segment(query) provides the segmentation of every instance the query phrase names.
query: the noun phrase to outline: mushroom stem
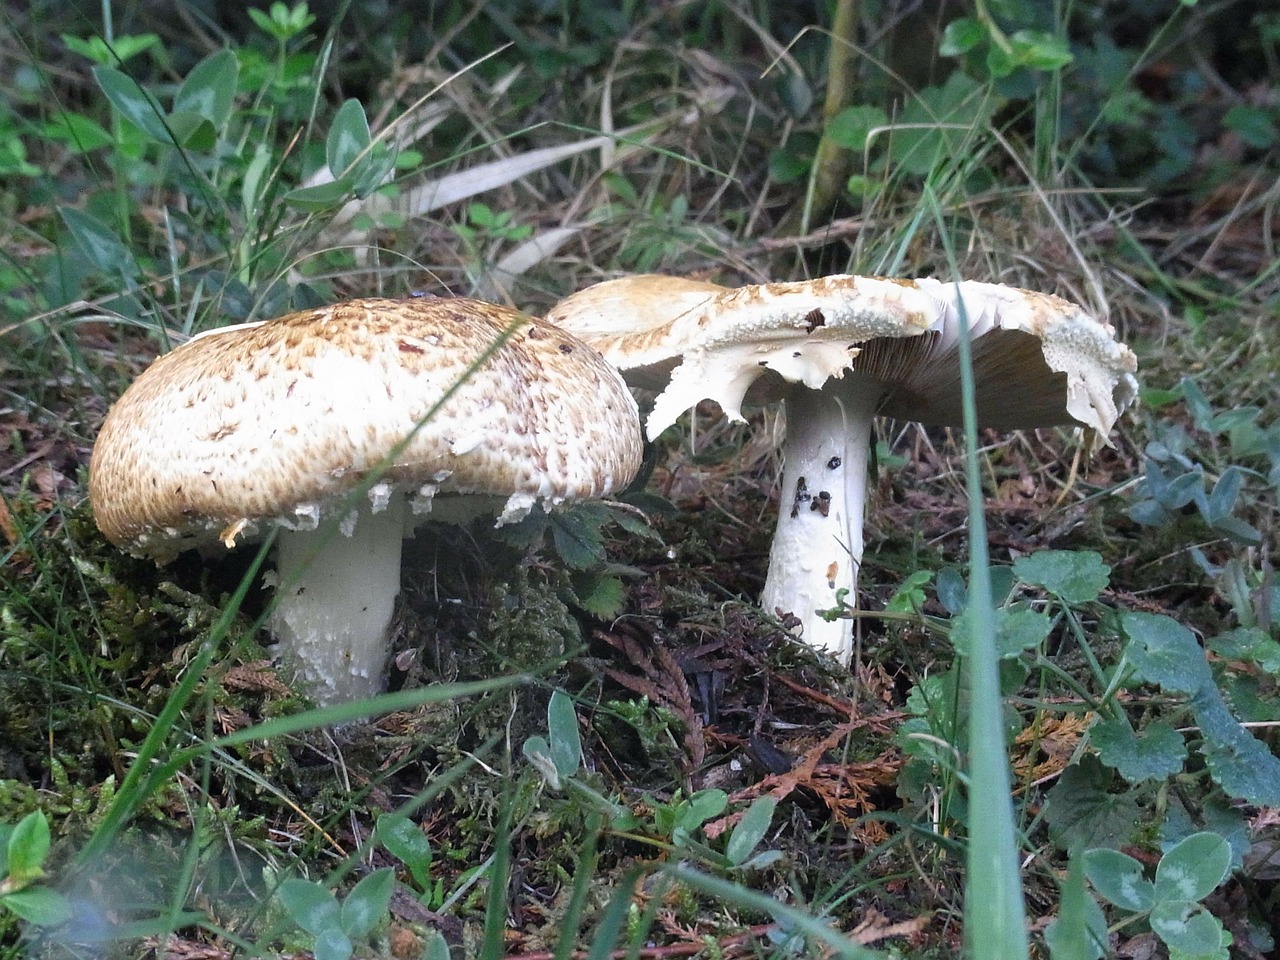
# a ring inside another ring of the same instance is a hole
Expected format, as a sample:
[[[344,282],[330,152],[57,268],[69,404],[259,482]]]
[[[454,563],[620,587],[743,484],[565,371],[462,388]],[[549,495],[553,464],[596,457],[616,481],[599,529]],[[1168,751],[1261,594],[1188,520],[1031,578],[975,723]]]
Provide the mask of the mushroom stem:
[[[363,497],[355,512],[354,526],[349,528],[349,521],[337,532],[323,525],[319,531],[280,531],[277,542],[278,601],[266,625],[276,640],[276,652],[306,685],[307,691],[321,706],[373,696],[383,691],[389,650],[388,632],[400,586],[400,564],[407,509],[404,495],[396,491],[379,511]]]
[[[761,605],[767,613],[790,613],[799,619],[798,632],[806,644],[825,650],[846,665],[852,654],[852,620],[845,618],[827,621],[816,612],[836,607],[836,590],[848,588],[848,603],[856,603],[856,579],[863,552],[863,526],[868,462],[874,414],[884,390],[874,379],[847,371],[842,378],[830,380],[820,391],[798,388],[786,398],[786,434],[780,508]]]

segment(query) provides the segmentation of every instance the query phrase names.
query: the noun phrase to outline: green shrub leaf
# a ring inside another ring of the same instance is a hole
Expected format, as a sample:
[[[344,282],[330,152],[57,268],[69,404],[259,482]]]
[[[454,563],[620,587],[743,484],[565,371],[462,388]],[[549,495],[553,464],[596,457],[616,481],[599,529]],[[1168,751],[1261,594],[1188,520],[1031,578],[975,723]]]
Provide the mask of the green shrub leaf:
[[[343,902],[341,908],[341,928],[350,938],[364,938],[381,922],[388,918],[389,906],[395,882],[395,872],[388,867],[374,871],[363,878],[354,886]]]
[[[326,143],[326,159],[330,170],[336,178],[349,174],[354,177],[356,172],[351,169],[371,143],[370,131],[364,109],[358,100],[348,99],[340,107],[333,120]]]
[[[1121,615],[1121,622],[1124,632],[1131,639],[1124,654],[1134,668],[1137,679],[1158,685],[1167,692],[1194,694],[1212,682],[1204,652],[1190,630],[1168,616],[1130,611]]]
[[[1103,763],[1114,768],[1131,784],[1147,780],[1162,780],[1182,770],[1187,753],[1184,737],[1168,724],[1155,721],[1138,731],[1119,721],[1108,720],[1097,723],[1091,728],[1090,735]]]
[[[123,274],[133,277],[137,272],[137,265],[130,250],[112,230],[90,214],[73,207],[59,207],[59,215],[91,266],[100,272],[116,276]]]
[[[49,849],[51,841],[50,831],[47,820],[42,811],[33,811],[18,822],[9,836],[7,844],[7,868],[10,881],[19,886],[44,876],[42,866]]]
[[[33,887],[0,896],[0,908],[7,909],[29,923],[39,926],[54,926],[64,923],[72,917],[71,905],[63,894],[46,887]]]
[[[827,125],[825,132],[831,141],[842,147],[860,153],[866,149],[871,131],[888,123],[888,116],[881,108],[871,106],[859,105],[846,108],[835,115]]]
[[[1200,832],[1186,837],[1166,852],[1157,867],[1155,877],[1156,898],[1164,900],[1202,900],[1226,878],[1231,862],[1231,849],[1229,843],[1216,833]]]
[[[406,816],[396,813],[388,813],[379,817],[375,827],[375,838],[385,849],[403,863],[409,870],[420,890],[425,892],[428,887],[433,854],[430,842],[416,823]]]
[[[582,758],[582,749],[576,714],[572,698],[557,689],[550,698],[547,709],[550,754],[557,772],[563,779],[572,776],[579,768]]]
[[[303,930],[318,936],[325,931],[341,931],[341,907],[335,896],[319,883],[298,878],[293,878],[283,881],[276,894],[291,919]]]
[[[1025,583],[1041,587],[1068,603],[1085,603],[1094,601],[1109,584],[1110,567],[1104,563],[1101,554],[1092,551],[1041,550],[1015,560],[1013,567],[1015,575]]]
[[[1099,895],[1111,903],[1123,909],[1138,913],[1149,911],[1156,900],[1154,884],[1145,878],[1142,864],[1134,858],[1113,849],[1105,848],[1096,848],[1085,851],[1082,857],[1085,875]]]
[[[970,17],[962,17],[947,24],[938,51],[941,56],[953,57],[962,55],[978,47],[986,39],[986,30],[977,19]]]
[[[1047,638],[1052,626],[1051,618],[1044,613],[1024,608],[1000,608],[995,611],[996,635],[996,653],[1002,659],[1017,657],[1025,650],[1038,646]],[[951,639],[960,656],[969,656],[972,645],[972,621],[970,609],[966,608],[953,622]]]
[[[225,126],[231,115],[237,87],[239,68],[235,54],[229,50],[222,50],[209,55],[191,70],[174,97],[173,112],[191,112],[203,117],[219,131]]]
[[[1215,956],[1229,941],[1224,940],[1225,934],[1220,921],[1195,901],[1159,901],[1153,908],[1149,918],[1151,929],[1171,948],[1191,957],[1200,958]]]
[[[164,122],[164,112],[154,97],[140,86],[133,78],[110,66],[97,66],[91,71],[101,90],[120,115],[157,142],[168,144],[173,142]]]
[[[754,800],[733,830],[726,846],[726,857],[735,867],[744,864],[756,849],[770,828],[777,801],[773,796],[765,795]]]
[[[1114,847],[1130,842],[1142,819],[1141,811],[1132,791],[1111,793],[1114,775],[1092,755],[1085,755],[1079,763],[1068,767],[1048,794],[1045,815],[1054,842],[1067,849]]]

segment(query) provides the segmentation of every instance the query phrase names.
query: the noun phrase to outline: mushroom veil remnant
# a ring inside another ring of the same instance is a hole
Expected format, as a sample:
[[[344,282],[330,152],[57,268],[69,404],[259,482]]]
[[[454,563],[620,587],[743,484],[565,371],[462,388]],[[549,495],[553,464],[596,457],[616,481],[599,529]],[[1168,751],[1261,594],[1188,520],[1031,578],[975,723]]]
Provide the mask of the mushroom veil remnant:
[[[631,384],[659,390],[645,429],[653,439],[701,399],[715,400],[730,419],[742,420],[742,403],[784,399],[786,415],[782,499],[761,603],[766,611],[797,616],[802,640],[848,663],[852,650],[852,620],[826,620],[817,612],[835,607],[840,588],[853,592],[862,555],[867,468],[875,414],[942,427],[962,423],[958,342],[966,321],[972,337],[978,424],[1003,430],[1074,424],[1085,427],[1093,447],[1105,442],[1115,420],[1136,396],[1136,358],[1109,326],[1089,317],[1080,306],[1055,296],[988,283],[845,276],[732,288],[678,278],[642,275],[596,284],[565,299],[550,310],[546,318],[585,339],[624,373]]]
[[[342,703],[384,689],[389,630],[399,583],[401,544],[417,520],[465,518],[496,511],[499,524],[518,519],[536,506],[605,495],[627,485],[639,469],[642,443],[636,406],[620,375],[592,349],[558,327],[499,306],[466,299],[418,298],[408,300],[362,299],[202,334],[155,361],[123,394],[106,418],[90,459],[89,494],[98,526],[110,541],[131,553],[165,563],[187,548],[223,544],[228,549],[277,525],[277,603],[268,625],[283,656],[319,703]]]

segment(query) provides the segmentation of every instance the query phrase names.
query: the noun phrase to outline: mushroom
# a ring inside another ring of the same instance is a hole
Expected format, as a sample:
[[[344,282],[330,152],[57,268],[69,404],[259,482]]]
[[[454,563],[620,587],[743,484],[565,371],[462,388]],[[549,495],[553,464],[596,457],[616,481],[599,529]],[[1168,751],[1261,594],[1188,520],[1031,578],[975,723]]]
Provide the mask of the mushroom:
[[[1094,447],[1104,442],[1116,418],[1136,397],[1135,354],[1115,340],[1112,328],[1089,317],[1080,306],[1058,297],[991,283],[834,276],[807,281],[730,288],[672,277],[640,275],[597,284],[567,298],[550,309],[546,318],[583,338],[623,372],[630,384],[660,390],[645,426],[653,439],[701,399],[715,400],[731,420],[742,420],[742,403],[784,399],[787,430],[783,453],[782,499],[761,604],[768,613],[795,615],[802,640],[848,663],[852,652],[852,622],[846,618],[827,620],[818,612],[836,607],[838,590],[853,595],[862,553],[867,470],[875,414],[944,427],[962,423],[958,338],[966,320],[972,337],[978,424],[1004,430],[1076,423],[1090,431]]]
[[[89,494],[98,526],[109,540],[132,554],[167,562],[189,547],[235,544],[277,526],[276,603],[267,623],[282,655],[321,705],[357,699],[384,690],[389,626],[399,588],[402,540],[420,518],[466,519],[495,510],[498,525],[518,519],[535,507],[606,494],[625,486],[639,470],[642,442],[636,405],[620,375],[580,340],[544,321],[477,300],[433,298],[361,299],[201,334],[153,362],[112,406],[95,444],[89,469]]]

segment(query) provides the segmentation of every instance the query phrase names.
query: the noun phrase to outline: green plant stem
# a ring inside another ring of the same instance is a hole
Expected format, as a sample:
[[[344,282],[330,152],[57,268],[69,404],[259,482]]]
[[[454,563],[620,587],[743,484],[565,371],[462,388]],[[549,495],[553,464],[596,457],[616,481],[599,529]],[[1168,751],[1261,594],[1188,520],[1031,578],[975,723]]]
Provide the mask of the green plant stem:
[[[849,177],[850,151],[836,143],[828,136],[827,131],[834,117],[851,104],[857,87],[855,75],[858,57],[855,41],[859,12],[859,0],[837,0],[828,45],[827,87],[822,114],[823,132],[815,155],[807,192],[798,204],[791,208],[779,227],[779,233],[784,236],[808,233],[813,213],[823,214],[834,206],[844,190]]]

